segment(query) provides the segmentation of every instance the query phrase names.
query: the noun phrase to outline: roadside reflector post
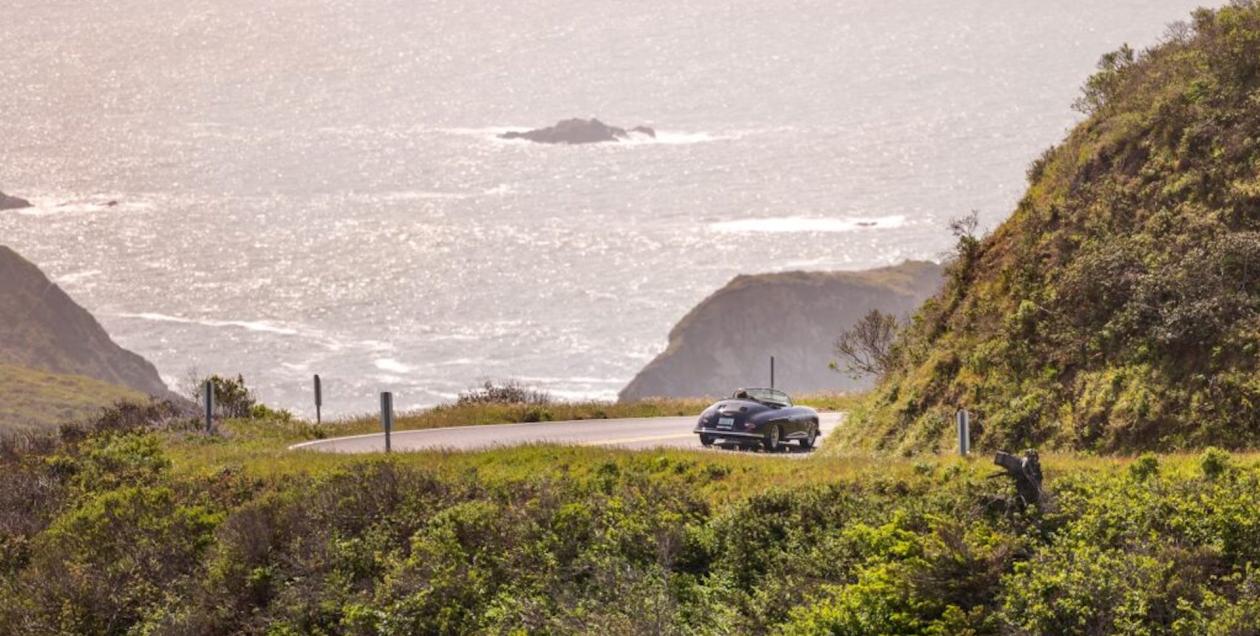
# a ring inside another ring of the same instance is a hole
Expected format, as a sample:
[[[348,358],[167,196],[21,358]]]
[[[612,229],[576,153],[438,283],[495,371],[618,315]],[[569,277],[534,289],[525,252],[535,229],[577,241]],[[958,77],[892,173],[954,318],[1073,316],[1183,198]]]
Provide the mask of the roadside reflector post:
[[[391,452],[391,433],[393,425],[393,397],[391,392],[383,392],[380,394],[381,404],[381,419],[384,430],[385,442],[385,453]]]
[[[322,416],[321,412],[322,404],[322,388],[320,376],[317,373],[314,377],[314,394],[316,413],[317,425],[322,425]]]
[[[211,433],[213,429],[214,395],[214,386],[212,380],[207,380],[204,385],[203,390],[204,413],[207,433]]]
[[[770,387],[771,389],[775,388],[775,357],[770,355]]]
[[[956,414],[959,454],[964,457],[968,455],[970,450],[970,413],[965,409],[959,409]]]

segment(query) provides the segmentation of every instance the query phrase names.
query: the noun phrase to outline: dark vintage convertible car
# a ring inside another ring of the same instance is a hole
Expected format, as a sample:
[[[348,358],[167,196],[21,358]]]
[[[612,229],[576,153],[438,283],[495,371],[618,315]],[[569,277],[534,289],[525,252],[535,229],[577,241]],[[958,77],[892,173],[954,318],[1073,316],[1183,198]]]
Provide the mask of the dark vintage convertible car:
[[[784,442],[795,440],[804,450],[813,447],[819,433],[819,418],[816,411],[807,407],[795,406],[786,393],[774,389],[749,388],[737,390],[730,398],[714,403],[701,414],[695,431],[704,447],[720,442],[745,446],[761,444],[767,450],[777,450]]]

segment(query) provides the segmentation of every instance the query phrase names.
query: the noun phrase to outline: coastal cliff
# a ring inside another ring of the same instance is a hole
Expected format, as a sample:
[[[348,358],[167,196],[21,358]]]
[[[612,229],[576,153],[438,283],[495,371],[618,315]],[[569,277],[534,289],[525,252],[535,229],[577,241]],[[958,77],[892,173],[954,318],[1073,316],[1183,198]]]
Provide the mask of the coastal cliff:
[[[769,357],[776,357],[776,386],[792,392],[865,389],[870,387],[870,380],[856,380],[828,368],[833,358],[831,342],[873,308],[898,315],[908,314],[941,286],[941,267],[931,262],[911,261],[896,266],[856,272],[792,272],[738,276],[693,309],[670,331],[668,348],[645,367],[619,394],[622,402],[652,397],[698,397],[723,395],[740,386],[763,385],[769,382]]]
[[[34,265],[6,246],[0,246],[0,362],[55,374],[83,376],[157,397],[166,398],[172,396],[153,365],[140,356],[117,345],[90,313],[76,303]]]

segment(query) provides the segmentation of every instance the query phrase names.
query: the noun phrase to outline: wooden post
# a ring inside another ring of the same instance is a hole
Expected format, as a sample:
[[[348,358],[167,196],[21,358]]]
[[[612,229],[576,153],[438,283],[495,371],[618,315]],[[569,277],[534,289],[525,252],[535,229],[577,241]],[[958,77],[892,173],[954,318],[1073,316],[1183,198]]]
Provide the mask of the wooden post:
[[[393,397],[391,392],[383,392],[380,394],[381,404],[381,419],[384,430],[385,442],[385,453],[391,452],[391,434],[393,423]]]

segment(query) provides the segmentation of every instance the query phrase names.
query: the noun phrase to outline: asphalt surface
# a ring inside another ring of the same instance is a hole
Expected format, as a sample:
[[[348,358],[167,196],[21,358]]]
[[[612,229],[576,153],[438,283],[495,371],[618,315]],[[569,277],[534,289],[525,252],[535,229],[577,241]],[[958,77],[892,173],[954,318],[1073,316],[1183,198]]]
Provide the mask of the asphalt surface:
[[[444,450],[480,450],[529,444],[549,443],[571,445],[612,447],[630,449],[674,448],[703,450],[697,435],[692,432],[698,416],[547,422],[458,427],[394,432],[391,437],[391,450],[397,451]],[[380,452],[384,450],[384,434],[372,434],[312,441],[294,445],[289,448],[324,452],[361,453]],[[843,418],[842,413],[820,413],[820,445]],[[783,454],[806,455],[794,440],[783,445]],[[725,449],[713,449],[718,453]]]

